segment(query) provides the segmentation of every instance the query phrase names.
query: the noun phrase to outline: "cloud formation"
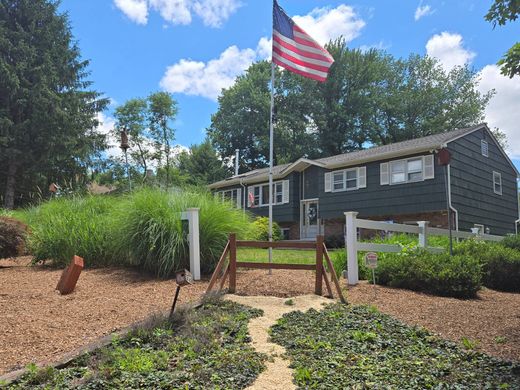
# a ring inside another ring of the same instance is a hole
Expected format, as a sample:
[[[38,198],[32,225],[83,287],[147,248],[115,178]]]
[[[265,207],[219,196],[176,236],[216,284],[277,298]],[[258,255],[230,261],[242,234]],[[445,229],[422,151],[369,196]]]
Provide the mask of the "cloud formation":
[[[486,120],[490,128],[498,127],[503,132],[507,135],[509,147],[508,152],[512,158],[520,158],[520,133],[518,130],[518,123],[520,123],[520,110],[518,110],[518,103],[520,100],[520,77],[515,77],[511,79],[501,74],[498,65],[487,65],[480,72],[481,81],[479,87],[479,89],[483,94],[495,88],[496,94],[491,100],[485,112]]]
[[[115,6],[119,9],[131,20],[139,24],[145,25],[148,21],[148,15],[150,10],[158,12],[165,21],[177,25],[189,25],[192,21],[192,13],[201,18],[204,24],[211,27],[219,27],[239,8],[241,4],[239,0],[114,0]]]
[[[475,53],[463,47],[463,39],[461,35],[447,32],[443,32],[440,34],[436,34],[430,38],[426,45],[427,54],[431,57],[437,58],[440,62],[444,69],[448,71],[452,69],[456,66],[462,66],[471,63],[475,56]]]
[[[255,49],[248,48],[240,49],[236,46],[230,46],[216,58],[205,62],[188,59],[183,59],[168,67],[160,83],[163,89],[172,93],[180,93],[204,97],[216,101],[223,88],[228,88],[233,84],[237,76],[241,74],[255,61],[271,58],[272,40],[263,36],[259,41]],[[309,15],[293,17],[295,21],[313,37],[322,44],[343,35],[348,42],[358,36],[365,23],[354,11],[352,7],[341,5],[336,8],[315,8]]]
[[[419,20],[423,17],[433,14],[434,12],[430,5],[424,5],[423,7],[422,2],[417,8],[415,12],[414,17],[415,21],[417,21]]]

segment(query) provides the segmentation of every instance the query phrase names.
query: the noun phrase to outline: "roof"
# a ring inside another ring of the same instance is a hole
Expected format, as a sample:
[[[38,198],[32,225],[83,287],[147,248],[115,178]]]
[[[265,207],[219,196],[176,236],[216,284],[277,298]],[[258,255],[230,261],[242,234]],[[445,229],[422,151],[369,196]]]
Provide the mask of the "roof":
[[[473,132],[484,128],[493,136],[486,124],[480,124],[475,126],[469,127],[400,142],[386,145],[378,146],[366,149],[314,160],[302,158],[291,164],[284,164],[273,167],[273,178],[278,179],[282,178],[294,171],[301,171],[312,165],[316,165],[328,169],[333,169],[341,167],[346,167],[368,162],[399,157],[411,154],[437,150],[447,145],[447,144]],[[209,186],[211,189],[218,188],[240,184],[249,184],[261,182],[268,180],[269,167],[255,170],[214,183]],[[507,155],[502,151],[504,155],[518,175],[518,171]]]

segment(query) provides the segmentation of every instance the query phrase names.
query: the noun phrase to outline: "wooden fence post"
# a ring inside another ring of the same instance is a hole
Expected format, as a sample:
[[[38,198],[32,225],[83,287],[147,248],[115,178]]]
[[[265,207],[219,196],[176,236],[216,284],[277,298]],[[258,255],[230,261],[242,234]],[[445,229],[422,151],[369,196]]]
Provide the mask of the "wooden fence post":
[[[428,247],[428,227],[429,221],[418,221],[417,224],[418,224],[420,229],[419,238],[419,247],[424,248]]]
[[[347,277],[349,285],[354,285],[358,284],[359,280],[359,276],[357,254],[357,226],[356,221],[358,212],[345,212],[346,222],[346,237],[345,241],[347,254]]]
[[[236,263],[237,259],[237,252],[236,235],[237,234],[233,233],[229,235],[230,248],[230,252],[229,275],[229,293],[235,293],[236,289],[236,279],[237,267]]]
[[[315,290],[315,294],[321,296],[322,294],[322,290],[323,268],[323,252],[324,238],[321,234],[316,237],[316,271]]]

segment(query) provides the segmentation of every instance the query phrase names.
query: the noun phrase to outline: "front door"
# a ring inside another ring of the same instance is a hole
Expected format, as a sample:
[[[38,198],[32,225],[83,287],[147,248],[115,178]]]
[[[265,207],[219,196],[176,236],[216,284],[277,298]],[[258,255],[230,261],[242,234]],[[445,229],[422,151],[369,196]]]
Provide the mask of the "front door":
[[[318,216],[319,208],[319,202],[316,198],[316,200],[308,200],[302,201],[301,214],[301,239],[308,240],[315,240],[317,235],[319,234],[319,220]]]

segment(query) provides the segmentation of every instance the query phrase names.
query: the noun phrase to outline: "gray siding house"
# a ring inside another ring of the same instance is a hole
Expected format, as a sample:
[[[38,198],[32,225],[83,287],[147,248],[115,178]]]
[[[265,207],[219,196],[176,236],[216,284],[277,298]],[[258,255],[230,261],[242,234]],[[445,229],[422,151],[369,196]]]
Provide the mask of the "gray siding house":
[[[302,158],[295,162],[274,167],[274,195],[273,218],[282,228],[287,239],[314,239],[318,233],[327,237],[344,236],[344,211],[358,211],[360,218],[410,223],[423,220],[430,221],[430,226],[448,227],[448,203],[452,211],[453,225],[457,230],[470,231],[474,226],[492,234],[501,235],[515,233],[519,219],[519,210],[517,180],[520,174],[485,124],[397,143],[315,160]],[[260,216],[268,216],[268,168],[251,171],[214,183],[209,186],[217,195],[234,201],[238,207]],[[436,155],[440,149],[448,149],[451,154],[451,162],[447,169],[440,165]]]

